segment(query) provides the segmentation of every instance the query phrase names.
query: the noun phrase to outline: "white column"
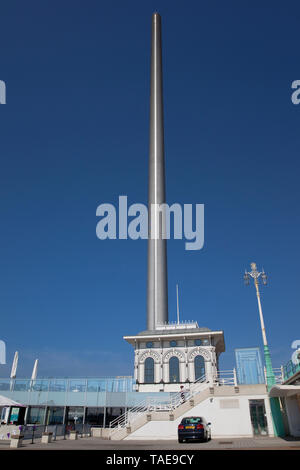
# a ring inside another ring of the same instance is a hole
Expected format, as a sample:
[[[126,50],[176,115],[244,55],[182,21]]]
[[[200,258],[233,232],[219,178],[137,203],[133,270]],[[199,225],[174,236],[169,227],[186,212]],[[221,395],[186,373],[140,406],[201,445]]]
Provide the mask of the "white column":
[[[169,382],[169,366],[168,361],[167,363],[163,363],[163,378],[164,382]]]
[[[237,377],[236,370],[234,367],[233,371],[234,381],[234,385],[237,386]]]
[[[161,379],[161,367],[160,363],[155,363],[154,366],[154,381],[155,383],[159,383]]]
[[[144,383],[144,373],[145,367],[144,363],[140,363],[139,365],[139,369],[138,376],[139,383]]]
[[[180,380],[181,382],[185,382],[186,378],[187,378],[186,375],[186,363],[184,362],[180,362],[179,365]]]
[[[135,365],[134,370],[134,377],[135,381],[138,380],[138,367],[139,366]]]
[[[213,381],[213,372],[211,360],[205,360],[205,367],[206,381],[209,381],[211,384]]]
[[[135,350],[134,366],[134,378],[135,380],[139,380],[138,373],[138,356]]]
[[[195,380],[195,376],[194,363],[193,361],[189,361],[188,366],[188,377],[190,382],[194,382]]]

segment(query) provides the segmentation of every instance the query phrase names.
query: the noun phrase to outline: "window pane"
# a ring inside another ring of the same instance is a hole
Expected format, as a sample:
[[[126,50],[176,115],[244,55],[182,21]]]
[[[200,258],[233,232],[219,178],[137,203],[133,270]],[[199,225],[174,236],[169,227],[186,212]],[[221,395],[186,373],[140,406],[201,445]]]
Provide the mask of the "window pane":
[[[197,380],[203,376],[204,374],[205,376],[205,365],[203,356],[198,355],[198,356],[195,357],[194,365],[195,367],[195,380]]]
[[[145,367],[144,382],[147,383],[154,383],[154,362],[153,358],[147,358],[145,361]]]
[[[94,425],[103,426],[104,418],[104,408],[102,407],[88,407],[86,413],[86,418],[85,422],[88,424]]]
[[[200,423],[202,422],[202,418],[200,417],[191,417],[189,418],[185,418],[182,420],[182,424],[195,424]]]
[[[172,382],[179,382],[179,359],[176,357],[171,357],[169,363],[169,381]]]

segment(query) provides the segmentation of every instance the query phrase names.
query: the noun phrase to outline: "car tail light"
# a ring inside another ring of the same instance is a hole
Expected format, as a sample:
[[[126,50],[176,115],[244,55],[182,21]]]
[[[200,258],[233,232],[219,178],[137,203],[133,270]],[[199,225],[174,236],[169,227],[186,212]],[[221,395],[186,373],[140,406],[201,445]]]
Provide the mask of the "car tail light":
[[[198,424],[196,427],[197,430],[202,429],[204,429],[204,426],[202,424]]]
[[[184,428],[184,426],[183,425],[179,425],[178,428],[179,430],[183,430]]]

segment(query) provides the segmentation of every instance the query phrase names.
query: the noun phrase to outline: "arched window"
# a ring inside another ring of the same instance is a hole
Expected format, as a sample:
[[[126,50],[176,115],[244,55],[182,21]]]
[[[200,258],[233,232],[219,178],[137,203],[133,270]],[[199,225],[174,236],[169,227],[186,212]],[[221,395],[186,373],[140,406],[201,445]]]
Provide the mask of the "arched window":
[[[144,374],[144,382],[147,383],[154,383],[154,359],[150,357],[149,357],[145,360],[144,367],[145,365]]]
[[[170,358],[169,363],[169,381],[172,382],[178,382],[180,381],[179,372],[179,360],[178,358],[173,356],[173,357]]]
[[[195,358],[194,362],[195,372],[195,380],[197,380],[202,377],[205,373],[205,364],[203,356],[199,355],[198,354]]]

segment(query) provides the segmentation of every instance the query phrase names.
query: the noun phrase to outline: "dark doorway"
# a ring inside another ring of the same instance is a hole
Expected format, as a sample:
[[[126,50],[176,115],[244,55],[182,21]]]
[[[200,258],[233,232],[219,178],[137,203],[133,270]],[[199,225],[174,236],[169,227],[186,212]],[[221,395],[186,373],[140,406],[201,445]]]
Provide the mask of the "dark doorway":
[[[266,415],[264,400],[249,400],[250,414],[253,432],[254,437],[255,436],[267,436],[268,434],[268,429]]]

